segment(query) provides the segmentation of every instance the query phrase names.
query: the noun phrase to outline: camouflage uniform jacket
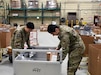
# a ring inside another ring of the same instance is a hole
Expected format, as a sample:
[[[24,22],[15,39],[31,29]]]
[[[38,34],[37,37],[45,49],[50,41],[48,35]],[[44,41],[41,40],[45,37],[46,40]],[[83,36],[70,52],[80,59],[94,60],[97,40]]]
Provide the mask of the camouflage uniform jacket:
[[[11,42],[11,47],[14,49],[24,49],[24,47],[25,41],[28,46],[29,48],[30,46],[29,42],[30,44],[29,39],[30,33],[27,33],[24,28],[25,27],[21,27],[21,28],[15,30],[12,37]]]
[[[60,44],[59,42],[58,48],[62,48],[63,50],[64,57],[63,55],[64,59],[67,54],[68,53],[69,53],[76,49],[77,48],[81,48],[82,50],[82,54],[84,52],[85,48],[85,46],[81,38],[77,32],[72,28],[69,27],[65,25],[61,25],[59,29],[60,29],[60,32],[58,37],[60,40]]]

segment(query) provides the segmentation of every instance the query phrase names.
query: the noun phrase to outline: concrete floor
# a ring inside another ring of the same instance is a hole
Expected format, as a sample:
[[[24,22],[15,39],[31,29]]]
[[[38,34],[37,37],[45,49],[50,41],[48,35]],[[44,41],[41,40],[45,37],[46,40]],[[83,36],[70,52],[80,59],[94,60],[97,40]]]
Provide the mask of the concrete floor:
[[[59,42],[60,41],[56,38],[58,37],[53,37],[53,36],[46,32],[38,32],[38,40],[39,46],[57,46]],[[8,57],[4,58],[0,64],[0,75],[14,75],[13,65],[9,62]],[[80,65],[80,70],[79,68],[76,74],[77,75],[87,75],[87,64],[86,64],[87,62],[87,58],[83,58],[83,59]],[[67,75],[67,71],[66,70],[67,66],[68,54],[66,58],[63,62],[62,65],[62,75]],[[46,40],[43,40],[44,39]]]
[[[3,58],[2,62],[0,64],[0,75],[14,75],[13,66],[10,62],[9,63],[8,56],[7,58]]]

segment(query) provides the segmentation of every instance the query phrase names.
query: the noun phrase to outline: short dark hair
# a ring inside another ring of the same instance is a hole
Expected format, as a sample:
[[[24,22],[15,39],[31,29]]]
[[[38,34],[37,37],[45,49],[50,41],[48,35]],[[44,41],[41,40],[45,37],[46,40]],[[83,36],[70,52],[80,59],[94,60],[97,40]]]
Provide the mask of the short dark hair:
[[[55,28],[59,28],[59,26],[51,24],[50,24],[47,29],[48,32],[50,33],[55,32]]]
[[[19,25],[16,23],[12,24],[17,27]]]
[[[26,24],[27,28],[34,29],[34,24],[31,22],[29,22]]]

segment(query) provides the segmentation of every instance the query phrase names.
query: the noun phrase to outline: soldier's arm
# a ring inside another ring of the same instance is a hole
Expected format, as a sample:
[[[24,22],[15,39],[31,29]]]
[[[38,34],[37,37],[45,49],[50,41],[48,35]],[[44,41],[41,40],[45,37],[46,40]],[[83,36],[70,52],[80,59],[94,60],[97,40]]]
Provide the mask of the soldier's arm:
[[[60,41],[57,48],[55,49],[58,50],[61,48],[61,41]],[[61,40],[61,36],[58,36],[58,39]]]
[[[26,42],[28,47],[29,49],[30,47],[30,42],[29,38],[30,34],[28,34],[28,37]]]
[[[60,41],[62,49],[63,49],[62,51],[63,55],[62,53],[62,59],[64,60],[66,56],[69,51],[70,40],[69,37],[69,33],[68,33],[64,34],[64,35],[61,39]]]
[[[61,43],[59,43],[58,47],[55,49],[58,50],[61,48]]]
[[[22,42],[22,37],[21,32],[17,31],[19,32],[16,32],[15,37],[15,41],[14,42],[15,48],[19,49],[23,49],[22,48],[21,42],[22,44],[21,40]]]

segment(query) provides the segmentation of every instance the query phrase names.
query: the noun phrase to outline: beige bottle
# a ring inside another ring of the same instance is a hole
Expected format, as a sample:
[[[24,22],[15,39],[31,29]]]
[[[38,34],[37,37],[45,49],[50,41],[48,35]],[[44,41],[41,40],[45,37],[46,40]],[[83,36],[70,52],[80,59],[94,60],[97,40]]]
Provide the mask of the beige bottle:
[[[47,52],[47,61],[51,61],[51,55],[52,57],[51,53],[52,52]]]

